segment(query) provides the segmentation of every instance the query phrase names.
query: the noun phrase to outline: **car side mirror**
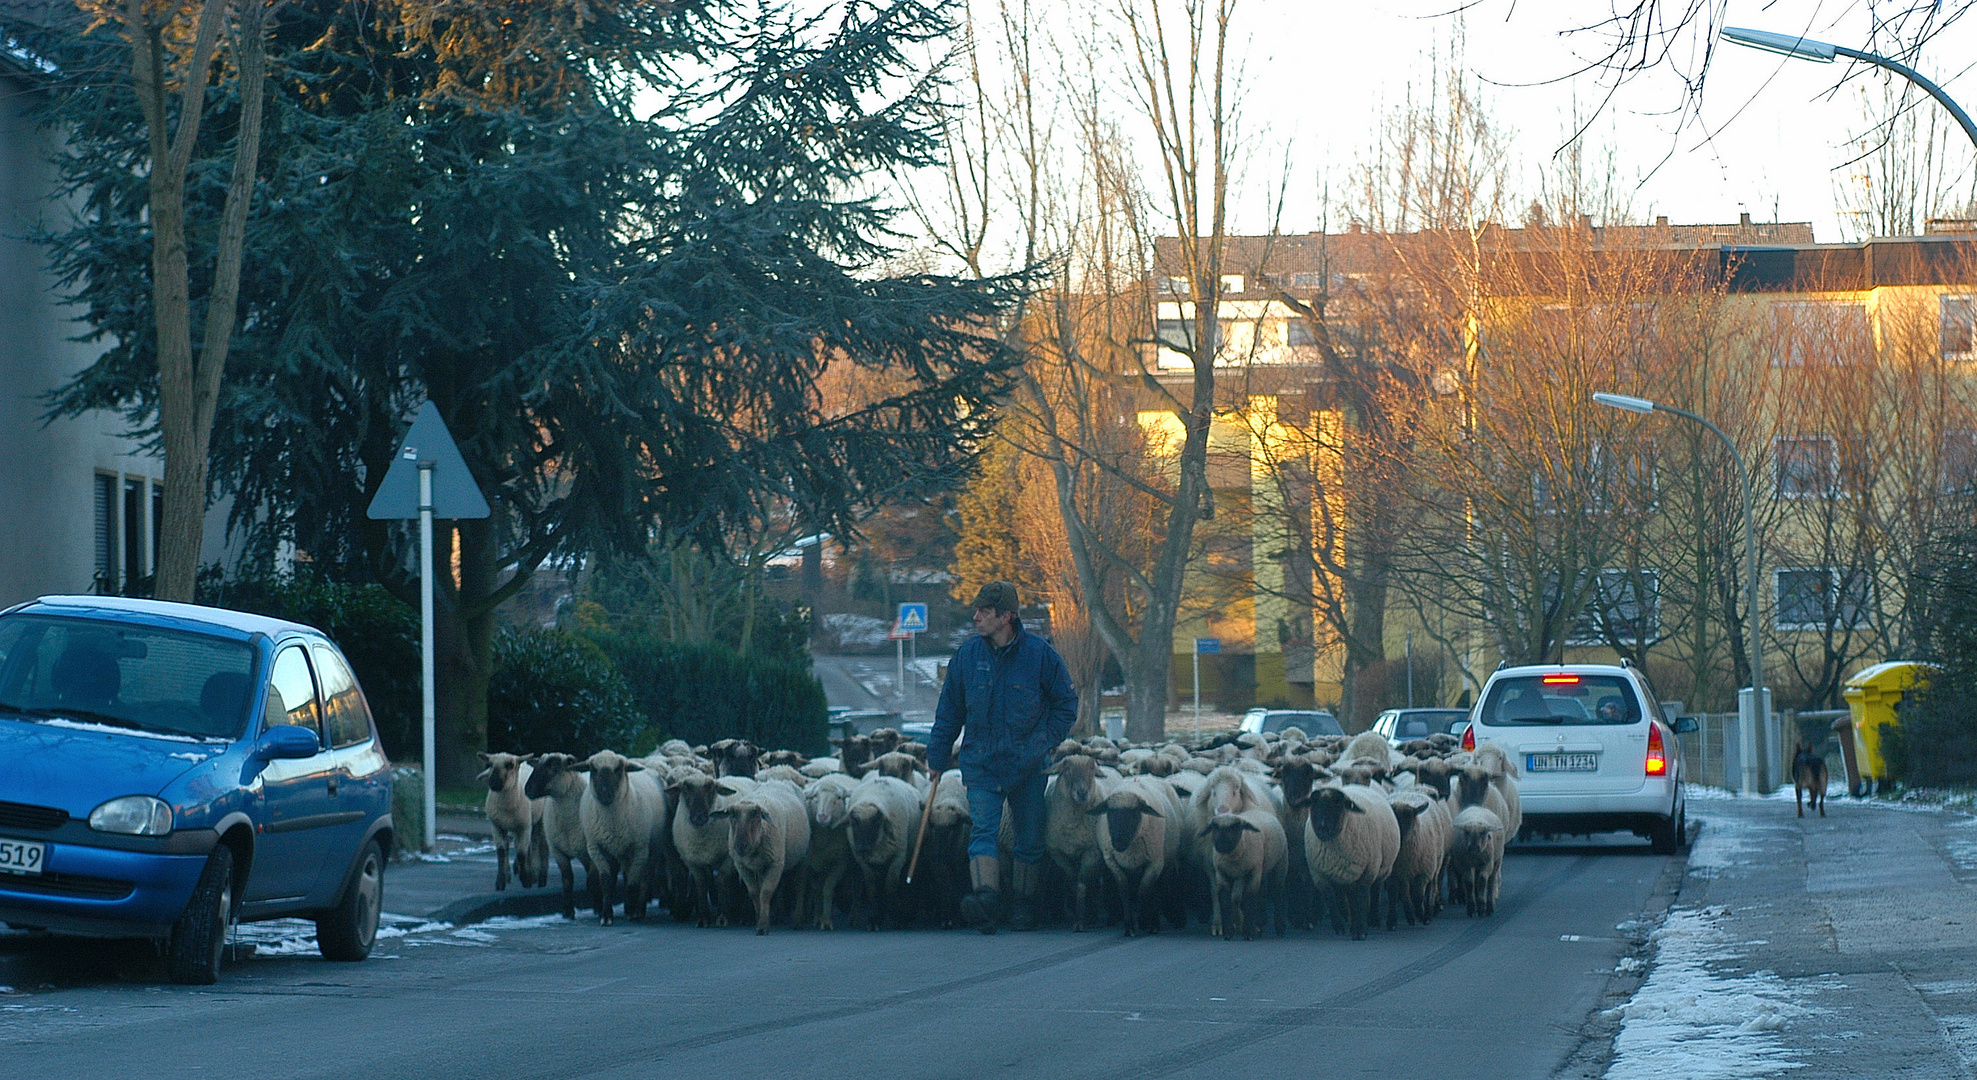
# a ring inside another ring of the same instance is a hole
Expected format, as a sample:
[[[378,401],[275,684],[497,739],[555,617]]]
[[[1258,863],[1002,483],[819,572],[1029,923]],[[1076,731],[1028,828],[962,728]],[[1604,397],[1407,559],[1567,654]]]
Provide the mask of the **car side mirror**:
[[[1691,716],[1682,716],[1676,718],[1673,724],[1673,730],[1677,735],[1693,733],[1700,729],[1697,720]]]
[[[252,756],[255,760],[264,761],[279,759],[299,759],[313,756],[322,750],[316,732],[304,727],[283,724],[269,728],[257,740]]]

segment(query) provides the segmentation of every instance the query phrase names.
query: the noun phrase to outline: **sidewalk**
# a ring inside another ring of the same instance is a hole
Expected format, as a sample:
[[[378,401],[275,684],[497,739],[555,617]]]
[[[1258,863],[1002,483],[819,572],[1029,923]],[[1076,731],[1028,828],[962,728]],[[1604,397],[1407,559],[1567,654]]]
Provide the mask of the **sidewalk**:
[[[1790,1075],[1796,1078],[1969,1078],[1977,1068],[1977,818],[1869,800],[1832,799],[1826,817],[1796,818],[1788,789],[1781,798],[1743,799],[1692,787],[1688,814],[1701,823],[1680,897],[1652,938],[1647,979],[1624,1006],[1606,1015],[1620,1023],[1608,1080],[1669,1080]]]
[[[492,833],[483,817],[441,813],[438,822],[439,843],[433,855],[396,860],[386,868],[384,910],[392,914],[461,926],[499,916],[528,917],[556,913],[561,911],[561,882],[552,862],[546,887],[524,889],[512,876],[506,891],[495,892],[496,869]],[[578,869],[578,907],[589,907],[588,895],[583,893],[583,873]]]

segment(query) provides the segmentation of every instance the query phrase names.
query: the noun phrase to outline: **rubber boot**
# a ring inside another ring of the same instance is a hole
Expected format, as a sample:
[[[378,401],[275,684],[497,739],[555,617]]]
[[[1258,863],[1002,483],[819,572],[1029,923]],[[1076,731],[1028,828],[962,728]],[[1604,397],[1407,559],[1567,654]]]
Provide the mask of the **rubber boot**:
[[[993,934],[997,931],[999,871],[998,859],[994,856],[971,857],[969,863],[972,891],[962,898],[960,906],[963,919],[972,927],[984,934]]]
[[[1012,865],[1012,883],[1014,896],[1009,926],[1012,931],[1029,931],[1037,929],[1038,925],[1035,909],[1035,899],[1040,880],[1041,864],[1023,862],[1019,860]]]

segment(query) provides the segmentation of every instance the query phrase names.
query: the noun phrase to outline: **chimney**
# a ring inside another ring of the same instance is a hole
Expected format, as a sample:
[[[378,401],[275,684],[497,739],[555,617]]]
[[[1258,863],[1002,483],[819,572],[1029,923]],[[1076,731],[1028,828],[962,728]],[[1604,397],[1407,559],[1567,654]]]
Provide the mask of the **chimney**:
[[[1749,227],[1752,223],[1750,213],[1744,212],[1739,214],[1739,221],[1738,223],[1740,227]]]
[[[1669,220],[1666,215],[1658,215],[1655,220],[1655,226],[1659,228],[1668,228]]]

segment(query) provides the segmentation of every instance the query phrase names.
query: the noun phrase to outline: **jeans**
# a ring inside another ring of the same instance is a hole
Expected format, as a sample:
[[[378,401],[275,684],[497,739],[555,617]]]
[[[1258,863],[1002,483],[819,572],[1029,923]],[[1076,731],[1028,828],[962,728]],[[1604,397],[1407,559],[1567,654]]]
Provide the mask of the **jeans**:
[[[1005,797],[1013,818],[1015,859],[1023,863],[1035,863],[1044,856],[1046,778],[1038,772],[1020,781],[1007,792],[995,792],[973,787],[968,788],[968,801],[973,824],[968,846],[969,858],[998,856],[998,844]]]

